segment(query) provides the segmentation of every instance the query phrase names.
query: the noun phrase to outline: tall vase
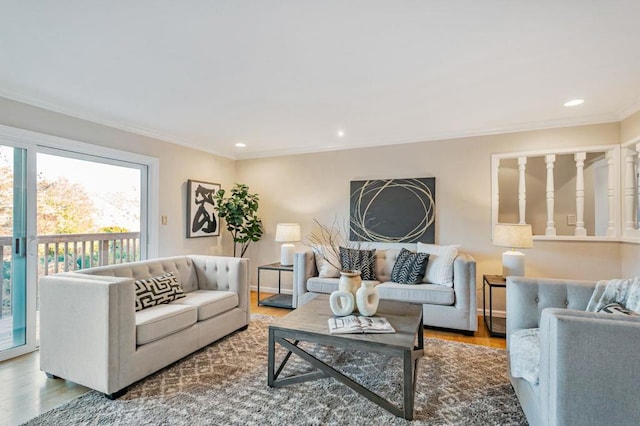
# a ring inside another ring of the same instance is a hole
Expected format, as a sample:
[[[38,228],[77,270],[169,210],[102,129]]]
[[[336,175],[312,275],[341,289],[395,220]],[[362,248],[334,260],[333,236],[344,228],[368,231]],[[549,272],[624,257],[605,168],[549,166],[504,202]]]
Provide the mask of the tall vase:
[[[376,312],[378,308],[379,302],[379,295],[377,290],[374,286],[372,282],[362,282],[361,287],[357,290],[356,297],[356,305],[358,310],[361,315],[366,316],[373,316]]]
[[[354,298],[356,297],[356,293],[362,282],[361,275],[361,271],[346,270],[348,271],[340,271],[341,275],[339,281],[339,290],[343,291],[347,291],[353,294]]]

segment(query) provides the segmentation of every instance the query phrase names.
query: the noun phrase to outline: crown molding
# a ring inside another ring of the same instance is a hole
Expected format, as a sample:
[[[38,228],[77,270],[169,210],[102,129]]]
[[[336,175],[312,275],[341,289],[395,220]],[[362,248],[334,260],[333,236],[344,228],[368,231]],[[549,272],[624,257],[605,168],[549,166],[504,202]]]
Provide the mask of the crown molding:
[[[84,112],[79,112],[72,108],[64,107],[54,103],[41,99],[23,95],[0,88],[0,97],[23,103],[27,105],[75,118],[91,122],[100,125],[155,139],[159,141],[178,145],[215,155],[229,159],[236,160],[235,156],[218,151],[204,148],[177,136],[159,132],[155,130],[149,129],[123,121],[111,120],[106,119]]]

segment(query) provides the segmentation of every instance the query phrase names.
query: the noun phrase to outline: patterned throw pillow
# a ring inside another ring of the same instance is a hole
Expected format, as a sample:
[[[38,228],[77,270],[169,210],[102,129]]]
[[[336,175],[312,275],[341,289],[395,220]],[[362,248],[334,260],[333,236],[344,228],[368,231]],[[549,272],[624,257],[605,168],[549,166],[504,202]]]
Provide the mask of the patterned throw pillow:
[[[631,310],[626,308],[626,307],[619,303],[611,303],[604,306],[597,311],[601,312],[622,315],[639,316],[639,314]]]
[[[375,269],[376,263],[375,249],[369,250],[360,250],[342,247],[339,247],[341,264],[342,270],[356,270],[361,271],[361,276],[362,280],[377,280]]]
[[[138,311],[161,304],[165,304],[181,298],[185,297],[184,292],[177,280],[174,274],[171,272],[159,276],[134,281],[136,298],[135,303],[135,310]]]
[[[404,248],[403,248],[399,254],[394,265],[391,275],[391,280],[394,282],[404,284],[417,284],[421,283],[426,270],[429,257],[429,254],[425,253],[415,253]]]

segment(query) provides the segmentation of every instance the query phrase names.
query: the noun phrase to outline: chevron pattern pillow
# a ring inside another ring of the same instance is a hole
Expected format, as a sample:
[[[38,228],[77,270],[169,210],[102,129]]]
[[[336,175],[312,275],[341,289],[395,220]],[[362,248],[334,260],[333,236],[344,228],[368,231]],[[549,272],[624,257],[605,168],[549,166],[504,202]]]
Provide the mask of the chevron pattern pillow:
[[[425,253],[416,253],[403,248],[399,254],[394,265],[391,275],[391,281],[403,284],[417,284],[421,283],[426,270],[429,257],[429,254]]]
[[[185,297],[184,291],[178,282],[173,272],[171,272],[162,275],[146,279],[142,279],[134,281],[136,298],[135,303],[135,310],[138,311],[161,304],[165,304],[181,298]]]
[[[376,249],[368,250],[361,250],[342,247],[339,247],[340,259],[342,270],[356,270],[361,271],[361,280],[376,280],[376,257],[375,255]]]

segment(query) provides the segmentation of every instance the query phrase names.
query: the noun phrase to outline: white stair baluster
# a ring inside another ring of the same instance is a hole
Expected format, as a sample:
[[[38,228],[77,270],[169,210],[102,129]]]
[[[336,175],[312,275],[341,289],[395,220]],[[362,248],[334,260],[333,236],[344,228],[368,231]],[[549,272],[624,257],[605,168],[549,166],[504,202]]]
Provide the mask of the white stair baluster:
[[[576,223],[575,236],[583,237],[587,235],[584,225],[584,162],[586,158],[586,152],[574,153],[574,159],[576,163]]]
[[[554,163],[556,158],[555,154],[545,155],[545,160],[547,172],[546,179],[546,197],[547,219],[545,233],[548,236],[556,236],[556,230],[554,220],[554,194],[555,190],[554,185]]]
[[[518,157],[519,181],[519,189],[518,193],[519,207],[519,224],[525,224],[526,202],[526,192],[525,175],[526,169],[527,157],[521,156],[523,157]]]

